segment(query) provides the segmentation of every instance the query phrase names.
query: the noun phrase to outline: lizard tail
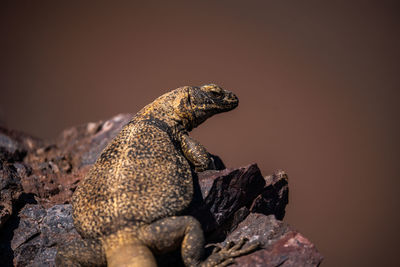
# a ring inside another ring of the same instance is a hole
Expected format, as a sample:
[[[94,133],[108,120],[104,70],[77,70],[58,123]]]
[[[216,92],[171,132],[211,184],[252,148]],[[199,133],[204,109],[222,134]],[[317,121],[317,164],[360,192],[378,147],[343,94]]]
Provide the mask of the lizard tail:
[[[105,249],[106,258],[108,267],[157,267],[156,261],[150,249],[128,231],[119,231],[115,234],[113,234],[103,239],[103,245]]]

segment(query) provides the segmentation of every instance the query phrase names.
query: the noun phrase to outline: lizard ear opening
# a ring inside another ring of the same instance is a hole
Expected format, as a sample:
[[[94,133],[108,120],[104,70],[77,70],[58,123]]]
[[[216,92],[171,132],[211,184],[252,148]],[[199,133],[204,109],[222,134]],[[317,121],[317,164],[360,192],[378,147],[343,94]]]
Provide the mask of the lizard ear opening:
[[[195,116],[193,108],[194,103],[192,101],[193,99],[191,95],[192,94],[191,89],[191,87],[187,86],[186,87],[182,87],[177,90],[173,100],[172,109],[174,114],[175,120],[179,121],[184,125],[191,129],[193,128],[193,124],[195,120]]]
[[[188,109],[192,110],[193,108],[192,104],[190,91],[188,89],[187,98],[187,105]]]

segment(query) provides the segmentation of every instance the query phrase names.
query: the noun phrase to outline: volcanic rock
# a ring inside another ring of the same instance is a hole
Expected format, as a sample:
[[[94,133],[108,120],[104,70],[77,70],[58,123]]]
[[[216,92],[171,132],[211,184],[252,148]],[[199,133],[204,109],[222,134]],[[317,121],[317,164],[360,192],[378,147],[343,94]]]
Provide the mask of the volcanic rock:
[[[17,203],[23,191],[22,189],[20,176],[27,172],[26,168],[20,161],[21,157],[16,149],[13,153],[8,151],[4,148],[0,146],[0,230],[3,226],[11,216],[15,210],[15,206]]]
[[[270,215],[266,216],[262,214],[250,213],[248,217],[237,226],[236,230],[229,234],[223,244],[230,241],[238,242],[242,238],[249,238],[249,243],[258,242],[261,244],[261,249],[250,254],[235,259],[234,266],[266,266],[270,267],[277,266],[318,266],[323,259],[313,244],[306,238],[284,222],[277,220],[274,215]]]
[[[44,209],[41,205],[27,205],[19,212],[20,222],[18,227],[14,232],[14,236],[11,242],[11,247],[14,252],[14,266],[54,266],[54,261],[58,245],[80,238],[74,227],[72,217],[72,210],[71,205],[56,205],[48,209]]]

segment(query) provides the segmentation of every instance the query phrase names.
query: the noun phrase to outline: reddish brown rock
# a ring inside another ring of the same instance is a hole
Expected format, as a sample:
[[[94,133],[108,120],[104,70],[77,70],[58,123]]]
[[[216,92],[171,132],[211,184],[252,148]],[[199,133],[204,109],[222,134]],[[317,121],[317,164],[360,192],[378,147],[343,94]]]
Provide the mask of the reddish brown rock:
[[[208,171],[198,174],[198,181],[201,192],[202,200],[194,203],[190,214],[197,218],[201,223],[205,232],[214,232],[213,236],[217,239],[221,237],[227,229],[232,227],[232,218],[237,211],[243,207],[250,207],[251,203],[260,192],[265,183],[260,171],[256,164],[252,164],[241,168],[235,169],[227,169],[219,171]]]
[[[51,207],[52,205],[69,203],[70,198],[80,180],[84,178],[90,167],[110,140],[121,130],[124,124],[128,122],[131,117],[129,114],[122,114],[114,117],[109,120],[93,123],[86,124],[64,130],[54,142],[42,142],[42,146],[33,147],[32,152],[27,154],[23,161],[31,167],[32,171],[29,175],[22,177],[22,185],[25,192],[34,194],[37,201],[46,207]]]
[[[69,203],[70,199],[80,180],[82,180],[90,168],[90,166],[85,166],[78,169],[74,169],[66,173],[54,172],[54,170],[38,169],[34,169],[33,173],[22,180],[22,185],[25,192],[34,194],[37,201],[45,207],[50,207],[56,204],[64,204]]]
[[[0,230],[3,226],[15,211],[15,207],[23,191],[22,189],[20,176],[26,171],[25,167],[20,161],[20,157],[17,151],[11,153],[0,147]]]
[[[24,153],[31,151],[35,148],[39,146],[43,145],[43,141],[30,135],[24,133],[19,131],[13,130],[8,129],[0,125],[0,147],[4,150],[10,153],[14,153],[17,151]]]
[[[108,120],[104,121],[87,123],[76,127],[72,127],[63,131],[57,139],[56,142],[57,147],[63,152],[63,155],[68,154],[72,159],[73,164],[75,168],[79,168],[84,165],[92,165],[105,147],[120,131],[125,124],[132,118],[132,114],[120,114]]]
[[[265,183],[264,187],[261,192],[253,202],[250,208],[250,212],[255,212],[265,214],[265,215],[274,214],[278,219],[282,220],[285,214],[285,208],[288,203],[288,196],[289,192],[288,183],[288,178],[286,174],[283,170],[279,170],[270,175],[265,177]]]
[[[242,206],[250,206],[252,202],[261,191],[265,184],[265,181],[259,169],[255,163],[250,165],[236,169],[227,169],[220,171],[215,171],[208,174],[199,174],[199,182],[202,189],[204,199],[207,209],[213,213],[217,224],[220,225],[225,219],[229,217]],[[211,186],[208,190],[208,188],[211,183]]]
[[[228,235],[224,243],[230,241],[237,242],[242,238],[249,238],[249,243],[258,242],[262,245],[259,250],[247,255],[237,258],[234,265],[239,266],[266,266],[270,267],[275,266],[318,266],[321,262],[323,257],[309,240],[285,223],[276,219],[274,215],[267,216],[263,214],[251,213],[244,221],[240,223],[236,229]]]
[[[265,177],[262,176],[257,164],[251,164],[249,165],[235,169],[227,169],[219,171],[208,171],[198,174],[198,181],[203,201],[196,203],[195,207],[190,213],[197,218],[202,224],[204,229],[208,232],[216,230],[213,234],[214,238],[217,238],[233,229],[251,212],[261,213],[267,215],[273,214],[278,218],[282,219],[285,213],[285,208],[288,202],[288,179],[286,173],[281,170],[277,171],[273,174]]]

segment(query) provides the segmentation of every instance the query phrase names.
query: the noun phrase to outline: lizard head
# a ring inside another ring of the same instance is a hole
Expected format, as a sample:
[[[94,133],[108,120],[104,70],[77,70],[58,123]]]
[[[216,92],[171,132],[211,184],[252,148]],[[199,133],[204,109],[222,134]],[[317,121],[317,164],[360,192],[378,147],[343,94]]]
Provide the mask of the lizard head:
[[[183,97],[179,100],[179,104],[176,106],[179,114],[183,115],[187,130],[190,130],[198,126],[208,118],[216,114],[232,110],[233,109],[238,106],[239,101],[236,95],[229,91],[223,89],[217,85],[213,84],[209,84],[198,87],[192,87],[188,86],[182,88],[184,92]]]

